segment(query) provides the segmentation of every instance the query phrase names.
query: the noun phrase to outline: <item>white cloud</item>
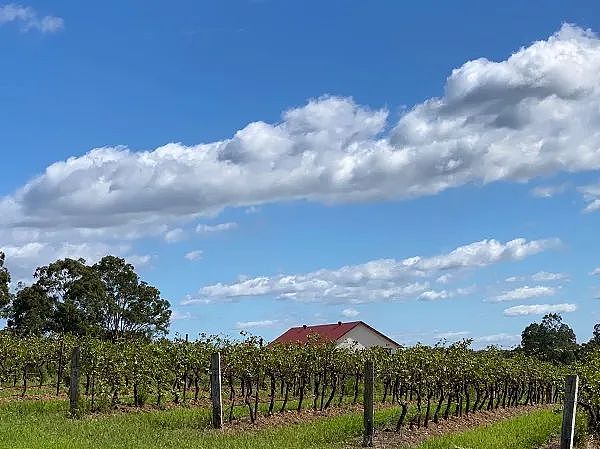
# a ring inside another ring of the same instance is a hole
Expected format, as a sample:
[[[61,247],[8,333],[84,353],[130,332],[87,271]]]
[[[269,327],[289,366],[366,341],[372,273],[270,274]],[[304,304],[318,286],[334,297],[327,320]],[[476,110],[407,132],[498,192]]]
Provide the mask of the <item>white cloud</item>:
[[[440,273],[487,266],[504,261],[515,261],[556,247],[561,244],[558,239],[535,240],[515,239],[504,243],[494,240],[484,240],[459,247],[449,253],[428,257],[417,256],[400,260],[392,259],[380,259],[357,265],[345,266],[335,270],[322,269],[309,273],[248,278],[244,277],[235,282],[228,284],[220,283],[203,287],[196,296],[186,299],[185,303],[204,303],[221,300],[230,300],[235,298],[269,296],[300,301],[313,301],[339,303],[360,303],[415,298],[425,294],[421,299],[439,299],[456,295],[464,295],[473,292],[473,287],[458,289],[451,292],[440,293],[429,289],[430,279],[439,277]]]
[[[433,290],[429,290],[424,292],[419,295],[419,299],[427,301],[431,301],[450,298],[451,294],[446,290],[437,291]]]
[[[596,268],[590,272],[590,275],[594,276],[596,275],[600,275],[600,267]]]
[[[467,62],[448,76],[444,96],[416,105],[390,127],[387,111],[360,106],[349,98],[325,97],[310,101],[307,105],[286,111],[278,124],[255,122],[236,132],[231,139],[192,146],[172,143],[151,151],[135,152],[123,147],[95,149],[84,155],[53,164],[42,174],[2,201],[3,220],[19,226],[84,227],[142,226],[150,222],[162,222],[213,214],[226,207],[249,206],[278,201],[301,199],[330,203],[413,197],[432,194],[470,183],[488,183],[501,180],[520,181],[551,173],[586,171],[600,168],[600,136],[594,131],[600,121],[600,41],[591,33],[567,24],[551,38],[522,48],[505,61],[493,62],[483,58]]]
[[[194,250],[189,252],[184,255],[185,259],[189,260],[190,261],[196,261],[202,258],[203,252],[202,250]]]
[[[464,338],[465,338],[471,334],[471,332],[469,331],[448,331],[446,332],[439,333],[435,335],[434,334],[434,338],[440,339],[451,340],[458,340]]]
[[[551,296],[556,293],[556,289],[552,287],[542,286],[523,286],[506,292],[502,294],[497,296],[490,301],[495,302],[503,302],[508,301],[521,300],[538,297]]]
[[[272,327],[280,322],[278,321],[280,320],[262,320],[258,321],[236,322],[236,328],[240,329],[259,328]]]
[[[600,183],[584,186],[579,186],[578,191],[583,195],[583,199],[586,203],[586,206],[583,211],[588,213],[593,212],[600,210]]]
[[[276,123],[253,122],[224,140],[188,146],[173,142],[150,151],[134,151],[125,147],[105,147],[49,165],[43,173],[0,200],[0,239],[6,246],[21,246],[32,241],[45,245],[90,243],[92,238],[106,246],[115,246],[115,241],[159,235],[188,221],[215,215],[227,207],[249,207],[281,201],[305,200],[329,204],[388,199],[406,199],[433,194],[468,184],[480,185],[498,181],[524,181],[558,172],[578,172],[600,169],[600,135],[595,131],[600,124],[600,40],[591,32],[566,24],[555,35],[518,50],[506,60],[496,62],[481,58],[467,62],[448,75],[443,96],[417,104],[394,122],[386,110],[360,105],[350,98],[323,97],[309,101],[306,105],[287,110]],[[18,21],[23,24],[32,16],[31,8],[19,9],[2,9],[3,22]],[[29,231],[53,236],[29,240],[15,236]],[[61,21],[48,20],[37,29],[51,31]],[[199,232],[210,232],[211,225],[199,225]],[[596,207],[600,200],[590,200],[590,210]]]
[[[175,243],[180,241],[184,239],[185,237],[185,232],[183,229],[179,228],[175,228],[166,232],[164,236],[164,240],[168,243]]]
[[[449,274],[445,274],[440,276],[436,279],[436,282],[444,284],[448,283],[451,279],[452,277],[453,276]]]
[[[222,223],[214,225],[200,224],[196,227],[196,232],[202,234],[208,234],[227,231],[235,229],[239,226],[234,222],[228,222],[226,223]]]
[[[155,256],[149,255],[128,255],[130,256],[125,256],[126,261],[131,264],[135,267],[138,268],[147,266],[154,258],[155,260]]]
[[[539,198],[551,198],[559,194],[564,192],[567,188],[567,184],[559,184],[561,185],[547,186],[538,186],[534,188],[530,192],[532,196]]]
[[[145,266],[152,260],[152,256],[132,253],[130,245],[116,244],[106,244],[98,242],[80,242],[76,243],[31,241],[18,245],[12,245],[0,246],[0,250],[6,254],[7,265],[15,280],[30,279],[35,269],[39,266],[46,265],[55,260],[66,258],[78,259],[83,258],[89,263],[94,263],[104,256],[109,254],[123,257],[130,263],[137,267]]]
[[[355,317],[359,315],[359,311],[355,309],[351,308],[347,308],[342,311],[342,315],[345,317],[351,318]]]
[[[500,334],[495,334],[477,337],[473,340],[478,343],[500,343],[515,344],[519,343],[521,339],[521,335],[517,334],[499,333]]]
[[[245,211],[246,214],[255,214],[260,212],[261,210],[261,208],[256,206],[251,206],[245,209]]]
[[[568,280],[570,276],[566,273],[556,273],[540,271],[532,275],[531,278],[533,281],[542,282]]]
[[[192,314],[189,312],[182,312],[175,310],[174,310],[171,316],[171,321],[174,321],[187,320],[192,318]]]
[[[0,25],[14,22],[20,24],[22,30],[26,32],[31,30],[35,30],[44,33],[53,33],[64,29],[64,19],[54,16],[41,16],[32,8],[28,6],[24,6],[17,4],[8,4],[6,5],[0,5]]]
[[[425,291],[419,295],[419,300],[426,301],[431,301],[442,300],[452,298],[456,296],[468,295],[474,292],[476,288],[474,285],[469,287],[458,288],[454,290],[429,290]]]
[[[553,304],[555,305],[547,304],[521,305],[508,308],[504,310],[504,315],[512,317],[515,316],[538,315],[544,315],[550,313],[565,313],[574,312],[578,307],[574,304],[568,304],[565,303],[561,304]]]
[[[519,282],[528,281],[541,282],[564,281],[569,281],[570,277],[568,273],[552,272],[540,271],[530,275],[516,276],[512,276],[505,279],[506,282]]]

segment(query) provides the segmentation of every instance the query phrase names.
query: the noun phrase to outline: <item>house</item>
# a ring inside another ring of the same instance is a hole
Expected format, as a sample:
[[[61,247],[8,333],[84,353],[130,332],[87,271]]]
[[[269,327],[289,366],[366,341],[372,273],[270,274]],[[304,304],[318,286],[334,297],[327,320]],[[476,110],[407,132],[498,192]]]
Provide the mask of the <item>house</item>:
[[[359,349],[371,348],[376,346],[381,347],[388,348],[392,350],[398,349],[400,345],[391,339],[367,324],[361,321],[348,322],[344,323],[340,321],[334,324],[330,324],[309,326],[305,325],[298,327],[291,328],[272,342],[272,344],[279,343],[287,343],[294,342],[305,343],[309,340],[309,336],[317,335],[321,341],[336,342],[338,347],[353,347]]]

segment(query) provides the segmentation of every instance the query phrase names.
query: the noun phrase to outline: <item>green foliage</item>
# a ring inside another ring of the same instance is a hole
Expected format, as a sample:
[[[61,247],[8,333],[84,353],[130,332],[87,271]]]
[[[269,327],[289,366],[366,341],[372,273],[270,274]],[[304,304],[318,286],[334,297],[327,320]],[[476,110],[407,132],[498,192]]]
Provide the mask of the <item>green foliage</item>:
[[[102,326],[103,330],[108,337],[115,340],[125,336],[143,336],[150,338],[167,334],[171,314],[169,301],[160,298],[160,291],[144,282],[141,282],[132,265],[127,263],[124,259],[112,256],[106,256],[93,266],[103,285],[103,289],[105,293],[103,309]]]
[[[5,254],[0,251],[0,310],[7,306],[11,298],[9,288],[11,279],[10,274],[8,270],[5,266]]]
[[[590,342],[595,344],[600,345],[600,323],[594,325],[593,334],[591,341],[590,339]]]
[[[35,273],[36,283],[52,301],[53,308],[51,318],[47,325],[50,330],[62,334],[72,333],[76,335],[99,334],[101,330],[100,326],[105,298],[105,293],[101,282],[95,271],[90,267],[86,265],[84,260],[74,260],[68,258],[54,262],[47,266],[38,268]]]
[[[579,393],[578,403],[585,410],[588,416],[588,428],[590,432],[600,436],[600,348],[595,348],[586,352],[582,358],[578,361],[575,367],[580,378]]]
[[[3,255],[0,254],[0,297],[8,329],[18,335],[41,335],[50,333],[94,336],[116,340],[126,337],[154,338],[168,333],[171,314],[169,302],[161,297],[158,289],[140,280],[133,267],[122,259],[112,256],[106,256],[93,266],[88,266],[84,260],[62,259],[37,269],[35,273],[36,282],[32,286],[20,287],[16,295],[8,294],[9,273],[3,268]]]
[[[20,336],[37,335],[41,335],[51,330],[50,322],[52,322],[54,310],[52,300],[40,285],[36,283],[31,286],[20,288],[14,297],[11,306],[11,310],[7,322],[7,327]]]
[[[554,362],[567,364],[571,363],[575,360],[578,347],[577,346],[575,333],[570,327],[562,322],[562,317],[558,314],[547,314],[543,318],[541,323],[533,323],[526,327],[522,334],[521,348],[526,354],[538,357],[543,360]]]

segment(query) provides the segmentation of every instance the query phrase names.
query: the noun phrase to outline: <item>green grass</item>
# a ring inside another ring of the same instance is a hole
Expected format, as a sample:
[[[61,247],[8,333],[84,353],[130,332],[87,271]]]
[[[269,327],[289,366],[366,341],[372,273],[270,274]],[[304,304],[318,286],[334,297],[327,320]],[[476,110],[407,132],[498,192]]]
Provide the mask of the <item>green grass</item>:
[[[562,418],[561,414],[548,410],[540,410],[516,417],[487,426],[464,432],[433,438],[422,444],[418,449],[452,449],[456,448],[467,449],[535,449],[541,446],[559,432]]]
[[[242,433],[222,432],[206,429],[209,418],[208,410],[181,407],[169,410],[140,412],[97,417],[87,417],[80,420],[72,420],[66,417],[66,405],[64,401],[24,401],[0,406],[0,448],[14,449],[111,448],[141,449],[168,448],[186,449],[221,448],[227,449],[250,448],[322,448],[360,435],[362,431],[362,417],[358,413],[320,419],[310,422]],[[376,418],[380,425],[398,412],[392,409],[379,412]]]
[[[80,421],[67,418],[67,404],[65,400],[35,401],[8,402],[0,406],[0,449],[89,449],[119,448],[130,449],[186,448],[202,449],[217,448],[230,449],[253,448],[259,449],[340,448],[343,442],[359,436],[362,432],[362,414],[352,413],[340,416],[323,418],[299,424],[273,427],[248,432],[234,431],[216,431],[209,429],[210,413],[209,409],[181,407],[165,410],[158,410],[83,417]],[[539,411],[476,430],[434,439],[425,443],[418,449],[446,449],[458,447],[476,449],[522,449],[537,448],[559,429],[561,416],[549,411]],[[398,409],[379,410],[376,414],[376,428],[394,422],[398,414]]]

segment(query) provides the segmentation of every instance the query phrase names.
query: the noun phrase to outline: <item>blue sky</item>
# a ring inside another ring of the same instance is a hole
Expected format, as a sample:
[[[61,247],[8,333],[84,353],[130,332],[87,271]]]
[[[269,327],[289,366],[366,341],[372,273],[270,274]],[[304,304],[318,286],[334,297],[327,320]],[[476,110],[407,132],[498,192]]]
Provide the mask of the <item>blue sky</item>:
[[[57,257],[83,257],[92,262],[108,252],[125,257],[174,304],[173,332],[235,334],[244,329],[271,339],[292,325],[362,319],[404,344],[469,337],[479,344],[514,345],[522,328],[548,311],[558,310],[584,341],[600,318],[600,249],[597,232],[600,216],[600,37],[600,6],[593,2],[506,2],[496,5],[468,2],[251,1],[105,2],[99,3],[56,1],[0,2],[0,145],[4,170],[0,178],[0,244],[15,279],[30,280],[34,268]]]

